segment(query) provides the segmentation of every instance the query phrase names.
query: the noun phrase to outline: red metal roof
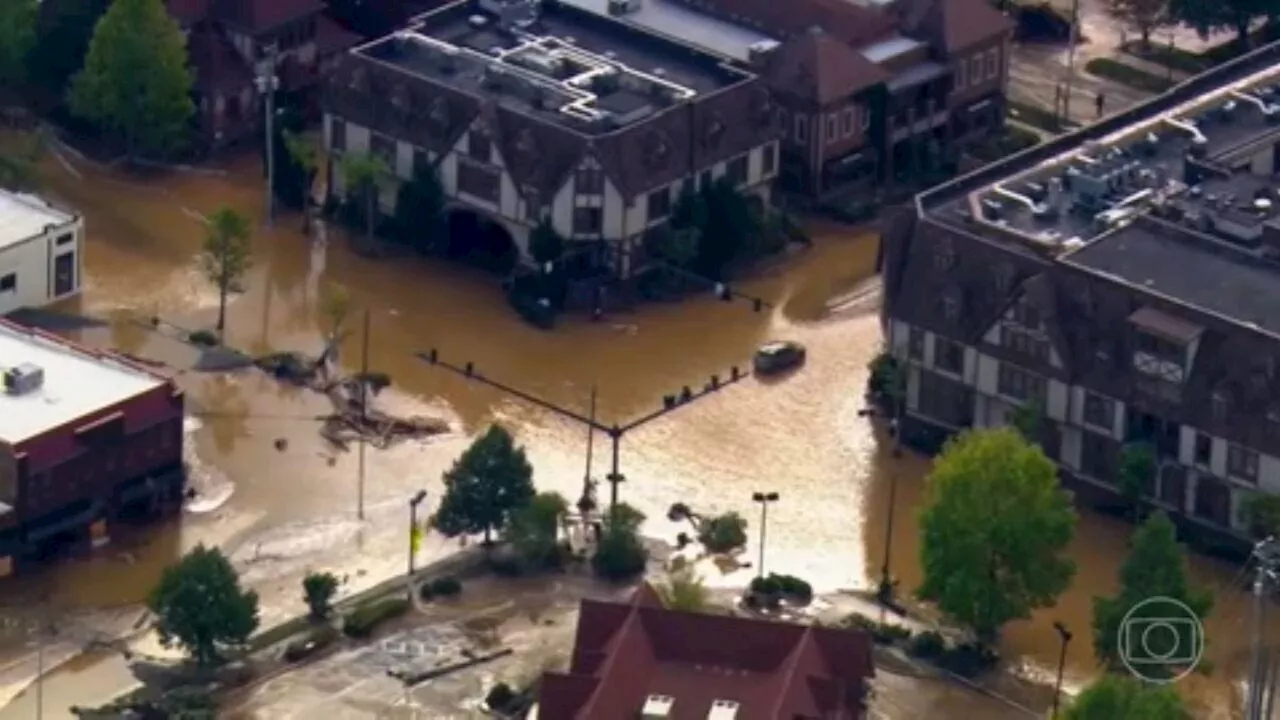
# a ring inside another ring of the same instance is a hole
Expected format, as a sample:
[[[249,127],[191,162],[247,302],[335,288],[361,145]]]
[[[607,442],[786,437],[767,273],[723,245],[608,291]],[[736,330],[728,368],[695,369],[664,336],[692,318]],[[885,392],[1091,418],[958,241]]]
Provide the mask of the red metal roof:
[[[868,679],[874,675],[870,638],[864,632],[671,610],[655,605],[659,598],[652,588],[641,586],[630,604],[589,601],[582,602],[572,663],[567,673],[547,673],[539,694],[540,715],[561,720],[613,720],[636,716],[651,694],[672,697],[671,720],[704,720],[716,700],[738,703],[737,720],[792,720],[797,716],[855,720],[863,717],[862,703]]]

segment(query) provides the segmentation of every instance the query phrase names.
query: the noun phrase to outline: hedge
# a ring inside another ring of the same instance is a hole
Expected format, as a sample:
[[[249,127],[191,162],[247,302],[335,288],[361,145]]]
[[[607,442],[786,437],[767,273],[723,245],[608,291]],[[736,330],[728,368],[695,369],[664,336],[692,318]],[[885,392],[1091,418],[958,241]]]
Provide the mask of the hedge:
[[[1165,92],[1175,84],[1165,77],[1158,76],[1110,58],[1095,58],[1086,63],[1085,70],[1089,73],[1098,77],[1108,79],[1135,89],[1156,94]]]
[[[405,614],[411,607],[410,599],[403,597],[391,597],[375,601],[359,606],[344,618],[343,631],[346,635],[355,638],[366,638],[372,635],[377,626],[388,620]]]

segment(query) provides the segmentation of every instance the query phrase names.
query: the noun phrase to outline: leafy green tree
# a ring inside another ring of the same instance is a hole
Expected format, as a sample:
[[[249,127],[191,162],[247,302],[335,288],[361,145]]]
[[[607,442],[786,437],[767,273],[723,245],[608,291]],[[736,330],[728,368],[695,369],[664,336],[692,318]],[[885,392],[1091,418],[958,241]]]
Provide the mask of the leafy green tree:
[[[1190,720],[1191,716],[1177,692],[1169,685],[1147,684],[1128,676],[1106,674],[1090,685],[1065,708],[1062,716],[1063,720]]]
[[[485,543],[490,544],[493,531],[503,529],[515,512],[527,506],[536,497],[532,479],[533,469],[523,448],[516,446],[510,432],[495,423],[467,449],[444,475],[445,491],[433,525],[446,536],[453,537],[460,535],[483,533]]]
[[[221,334],[225,328],[227,298],[230,291],[238,285],[252,264],[249,222],[244,216],[231,208],[223,207],[214,212],[208,219],[208,230],[202,251],[201,262],[205,277],[218,288],[219,296],[219,309],[216,330]]]
[[[678,268],[689,269],[700,253],[701,231],[695,227],[675,228],[668,224],[657,231],[652,243],[651,251],[659,258]]]
[[[1129,506],[1135,520],[1140,517],[1143,499],[1150,496],[1154,484],[1156,469],[1156,456],[1151,444],[1140,442],[1126,443],[1121,450],[1117,475],[1117,481],[1122,497]]]
[[[599,577],[613,581],[620,581],[632,578],[644,572],[649,557],[639,532],[645,517],[643,513],[624,503],[620,503],[605,514],[595,554],[592,558],[593,569]]]
[[[122,138],[131,157],[140,153],[163,156],[180,149],[186,140],[194,110],[191,98],[193,78],[188,66],[185,37],[160,0],[115,0],[94,30],[83,69],[73,81],[69,100],[72,111],[78,116],[94,122]]]
[[[1264,493],[1259,493],[1250,498],[1245,505],[1245,513],[1248,520],[1251,534],[1257,539],[1261,539],[1271,536],[1280,536],[1280,496]]]
[[[553,492],[538,493],[526,506],[513,511],[504,533],[507,541],[528,567],[536,569],[557,566],[560,560],[558,541],[560,527],[569,509],[568,501],[560,494]]]
[[[277,196],[288,205],[303,210],[304,225],[303,232],[310,233],[311,214],[309,210],[311,191],[319,165],[319,156],[315,141],[300,133],[285,130],[280,134],[288,160],[288,171],[283,179],[288,188],[283,187],[277,188]]]
[[[741,515],[735,512],[730,512],[704,521],[699,529],[699,541],[710,551],[716,553],[725,553],[743,547],[747,541],[746,532],[747,522]]]
[[[332,602],[337,592],[339,585],[339,580],[334,574],[327,572],[323,573],[308,573],[304,578],[303,582],[304,600],[307,606],[310,619],[314,622],[323,621],[329,616],[332,610]]]
[[[349,199],[359,204],[360,209],[359,214],[363,221],[366,239],[372,240],[378,215],[378,206],[379,184],[390,175],[390,170],[385,162],[377,156],[361,153],[346,153],[341,157],[340,172]]]
[[[689,568],[685,567],[668,572],[666,579],[655,585],[654,589],[662,600],[667,609],[689,612],[702,612],[708,607],[709,593],[701,577]]]
[[[1168,24],[1169,20],[1169,0],[1107,0],[1106,7],[1113,18],[1127,26],[1138,31],[1143,49],[1150,47],[1150,38],[1153,31]]]
[[[1253,20],[1267,15],[1270,6],[1266,0],[1170,0],[1169,13],[1172,18],[1194,29],[1203,37],[1220,30],[1234,30],[1242,49],[1246,49],[1250,46],[1249,27]]]
[[[255,592],[241,589],[236,571],[220,550],[199,545],[175,564],[165,569],[159,583],[150,593],[147,606],[158,619],[157,628],[164,647],[181,646],[198,665],[206,667],[218,661],[224,648],[244,645],[259,624],[258,597]]]
[[[921,561],[925,579],[918,592],[922,598],[934,601],[943,612],[972,629],[983,643],[994,640],[1002,626],[1010,620],[1027,618],[1034,609],[1051,606],[1073,578],[1076,566],[1063,554],[1073,535],[1076,517],[1068,495],[1059,486],[1055,465],[1011,427],[965,432],[947,444],[928,478],[928,497],[921,518]]]
[[[1042,405],[1035,399],[1015,408],[1011,415],[1010,423],[1028,442],[1038,445],[1042,434],[1045,428],[1045,418]]]
[[[445,214],[446,198],[435,169],[428,167],[415,167],[413,176],[408,182],[402,183],[398,191],[392,225],[396,240],[423,253],[429,252],[441,246],[443,237],[446,231]]]
[[[531,231],[529,241],[529,251],[531,256],[540,266],[560,260],[564,252],[565,241],[555,229],[547,218],[543,218]]]
[[[28,54],[35,43],[37,13],[39,4],[37,0],[6,0],[0,3],[0,88],[17,88],[26,78]]]
[[[1136,605],[1155,598],[1172,600],[1183,605],[1202,621],[1212,611],[1213,597],[1209,590],[1192,587],[1187,579],[1184,550],[1177,544],[1175,526],[1162,511],[1150,516],[1135,532],[1130,550],[1120,574],[1121,587],[1118,596],[1111,598],[1095,597],[1093,603],[1094,650],[1099,661],[1112,667],[1121,666],[1120,645],[1124,619]],[[1191,648],[1204,641],[1198,635],[1200,629],[1178,626],[1180,634],[1177,640],[1180,648]],[[1131,659],[1139,652],[1146,652],[1144,643],[1131,643],[1126,652]],[[1169,608],[1152,608],[1153,615],[1168,614]]]

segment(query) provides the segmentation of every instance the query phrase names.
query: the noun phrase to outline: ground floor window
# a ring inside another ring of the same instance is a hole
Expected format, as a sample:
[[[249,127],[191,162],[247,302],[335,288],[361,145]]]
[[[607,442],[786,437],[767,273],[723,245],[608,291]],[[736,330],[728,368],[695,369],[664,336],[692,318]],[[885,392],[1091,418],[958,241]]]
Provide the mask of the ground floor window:
[[[972,390],[958,381],[924,370],[920,370],[920,380],[918,409],[920,413],[953,426],[962,427],[972,426],[973,421],[974,396]]]
[[[1119,456],[1119,443],[1112,438],[1087,431],[1082,431],[1080,468],[1082,472],[1088,476],[1109,483],[1114,483]]]
[[[1201,475],[1197,478],[1195,494],[1194,513],[1197,517],[1219,526],[1230,526],[1230,490],[1225,481],[1210,475]]]

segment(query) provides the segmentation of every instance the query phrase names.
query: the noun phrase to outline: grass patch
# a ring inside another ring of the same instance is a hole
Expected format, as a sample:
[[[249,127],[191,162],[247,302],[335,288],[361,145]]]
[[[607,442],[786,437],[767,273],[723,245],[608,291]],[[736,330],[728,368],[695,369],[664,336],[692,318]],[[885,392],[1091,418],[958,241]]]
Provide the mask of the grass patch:
[[[1096,58],[1089,61],[1084,67],[1087,72],[1098,77],[1108,79],[1135,89],[1156,94],[1164,92],[1175,84],[1166,78],[1155,75],[1110,58]]]
[[[1052,112],[1036,106],[1012,101],[1008,101],[1008,116],[1020,122],[1051,133],[1059,133],[1076,128],[1078,124],[1071,122],[1063,122]]]
[[[1007,125],[1001,133],[974,143],[965,149],[965,152],[976,160],[986,163],[994,162],[1039,144],[1041,138],[1030,130],[1015,126]]]

